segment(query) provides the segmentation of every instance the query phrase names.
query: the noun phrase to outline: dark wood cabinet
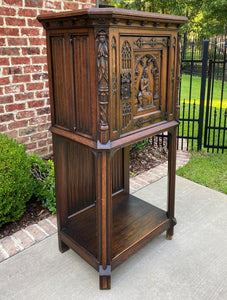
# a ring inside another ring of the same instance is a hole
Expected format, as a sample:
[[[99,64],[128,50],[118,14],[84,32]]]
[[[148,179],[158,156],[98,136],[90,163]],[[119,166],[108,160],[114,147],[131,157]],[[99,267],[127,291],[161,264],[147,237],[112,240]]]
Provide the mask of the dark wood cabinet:
[[[101,290],[110,288],[111,271],[153,238],[166,230],[167,237],[172,238],[175,222],[174,211],[176,144],[176,131],[178,124],[178,104],[177,97],[180,80],[180,50],[177,32],[179,28],[188,19],[181,17],[114,9],[110,9],[89,9],[39,16],[38,20],[43,24],[47,34],[47,41],[52,123],[51,130],[53,134],[59,245],[62,252],[70,247],[74,250],[99,272]],[[129,193],[129,145],[163,131],[169,132],[168,202],[167,212],[145,202]]]

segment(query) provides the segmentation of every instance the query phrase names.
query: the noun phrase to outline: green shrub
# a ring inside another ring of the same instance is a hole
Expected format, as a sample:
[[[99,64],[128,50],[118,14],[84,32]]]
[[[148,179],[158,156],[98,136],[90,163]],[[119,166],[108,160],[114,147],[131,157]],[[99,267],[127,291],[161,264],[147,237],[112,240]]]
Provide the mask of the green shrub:
[[[50,160],[46,161],[38,157],[34,154],[33,153],[30,157],[31,167],[31,172],[33,176],[33,193],[37,200],[42,202],[43,205],[50,211],[54,214],[56,213],[56,208],[55,189],[54,166],[53,161]]]
[[[30,163],[28,157],[26,153],[26,149],[25,145],[20,145],[16,140],[10,139],[5,135],[0,134],[0,227],[6,223],[15,221],[19,219],[25,211],[26,203],[30,198],[32,194],[32,177],[30,171]]]
[[[147,139],[149,138],[145,139],[139,142],[135,143],[130,146],[130,150],[141,150],[146,147],[149,143],[149,139]]]

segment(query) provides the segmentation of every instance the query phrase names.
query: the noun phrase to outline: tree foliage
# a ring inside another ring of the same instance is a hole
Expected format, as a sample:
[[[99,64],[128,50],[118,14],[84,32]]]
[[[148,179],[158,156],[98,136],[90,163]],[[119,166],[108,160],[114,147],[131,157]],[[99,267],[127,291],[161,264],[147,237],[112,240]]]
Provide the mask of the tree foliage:
[[[225,0],[158,0],[109,0],[108,2],[115,6],[115,7],[129,9],[145,11],[168,14],[185,16],[188,17],[188,23],[183,26],[181,30],[181,33],[189,34],[195,37],[200,38],[208,38],[215,35],[224,34],[226,30],[227,26],[227,1]]]

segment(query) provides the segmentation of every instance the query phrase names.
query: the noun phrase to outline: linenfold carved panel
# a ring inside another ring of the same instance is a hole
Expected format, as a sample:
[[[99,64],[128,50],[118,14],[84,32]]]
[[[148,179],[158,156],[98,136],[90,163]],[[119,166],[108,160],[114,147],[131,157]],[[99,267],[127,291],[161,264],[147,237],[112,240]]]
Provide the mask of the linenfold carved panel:
[[[55,123],[63,127],[70,128],[71,126],[68,114],[68,106],[61,100],[64,99],[68,100],[67,93],[66,83],[66,78],[64,75],[66,72],[66,44],[64,36],[56,36],[51,38],[51,47],[52,61],[53,75],[52,82],[53,80],[54,107],[58,107],[58,110],[55,109]],[[58,54],[61,53],[61,55]]]
[[[89,35],[71,35],[71,44],[73,56],[73,60],[74,88],[74,101],[75,113],[74,111],[75,117],[75,125],[74,129],[78,132],[83,133],[90,136],[92,135],[91,116],[91,94],[90,87],[87,87],[84,83],[90,81],[89,64]],[[84,68],[81,68],[81,61],[83,64]],[[83,99],[83,101],[80,100]]]

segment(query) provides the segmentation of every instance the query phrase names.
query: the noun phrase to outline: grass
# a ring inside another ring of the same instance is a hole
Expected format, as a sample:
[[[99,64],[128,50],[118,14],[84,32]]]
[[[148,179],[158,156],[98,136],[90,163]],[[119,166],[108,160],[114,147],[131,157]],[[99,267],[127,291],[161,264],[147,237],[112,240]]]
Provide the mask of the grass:
[[[181,102],[185,99],[187,103],[189,101],[190,81],[190,75],[183,74],[182,76],[181,85]],[[201,77],[195,76],[193,76],[192,79],[191,100],[196,100],[196,103],[199,103],[200,95],[201,81]],[[222,81],[218,80],[214,80],[213,97],[213,106],[220,107],[220,103],[222,86]],[[223,108],[227,108],[227,87],[226,89],[224,85],[223,94]],[[207,97],[207,95],[205,95],[205,100]],[[207,88],[207,82],[206,84],[206,90]]]
[[[179,135],[182,136],[182,135],[187,136],[191,136],[197,137],[198,133],[198,122],[196,121],[194,122],[194,126],[192,121],[181,121],[179,128]],[[183,105],[182,103],[181,109],[180,118],[187,118],[194,119],[192,118],[198,119],[199,117],[199,105],[195,105],[195,111],[193,114],[193,106],[194,100],[190,105],[187,103],[185,103],[185,107],[184,116],[183,115]],[[208,131],[209,144],[212,144],[217,145],[218,143],[218,139],[219,137],[219,144],[222,145],[223,143],[223,130],[220,130],[220,135],[218,136],[218,129],[211,129],[209,134],[209,132]],[[214,126],[214,121],[217,127],[219,126],[220,114],[220,108],[212,108],[211,121],[211,126]],[[197,141],[196,138],[193,142],[189,139],[189,149],[191,150],[196,149],[197,145]],[[224,115],[225,111],[223,110],[222,109],[222,114],[220,126],[224,127]],[[226,131],[224,145],[226,145],[227,147],[227,133]],[[204,111],[204,128],[202,129],[205,129],[205,115],[206,111]],[[215,109],[216,109],[216,117],[214,117],[214,115]],[[189,110],[189,106],[190,108],[190,113]]]
[[[187,165],[178,169],[177,174],[190,180],[213,189],[227,194],[227,153],[207,153],[203,148],[203,151],[197,152],[192,152],[190,160]],[[183,118],[183,107],[185,102],[184,118],[193,118],[193,105],[195,109],[194,114],[194,118],[198,119],[199,113],[201,78],[199,77],[193,76],[192,81],[191,98],[189,94],[190,86],[190,76],[183,73],[181,87],[181,99],[180,118]],[[216,108],[216,125],[219,125],[220,104],[222,85],[222,81],[215,80],[214,82],[211,121],[212,126],[214,123],[214,112]],[[188,135],[193,136],[192,122],[181,122],[179,129],[180,135],[184,134],[186,136]],[[223,94],[223,98],[222,113],[221,126],[224,126],[224,114],[227,107],[227,89],[224,87]],[[210,135],[210,142],[216,144],[217,144],[218,135],[217,131],[211,130]],[[197,145],[197,140],[193,141],[189,140],[189,149],[196,149]],[[198,122],[194,122],[194,136],[196,137],[198,133]],[[205,95],[205,100],[204,115],[206,111],[206,103],[207,95]],[[223,130],[220,133],[220,140],[223,141]],[[192,100],[189,106],[189,98]],[[204,116],[204,125],[205,123],[205,114]]]
[[[177,175],[181,176],[197,183],[218,191],[227,194],[227,153],[223,154],[219,153],[211,154],[204,151],[198,152],[192,152],[189,162],[185,166],[178,169],[177,171]]]
[[[181,99],[180,118],[193,118],[198,119],[199,117],[200,88],[201,82],[201,78],[199,77],[193,76],[192,79],[191,102],[189,102],[190,78],[190,76],[183,74],[182,78],[181,91]],[[219,125],[220,115],[220,107],[221,91],[222,85],[221,81],[215,80],[214,83],[213,98],[211,120],[211,125],[213,126],[215,120],[217,127]],[[190,136],[196,137],[198,134],[198,122],[194,122],[194,130],[191,121],[185,121],[183,125],[182,121],[179,127],[179,135]],[[218,130],[210,130],[209,140],[209,144],[217,144],[219,139],[221,145],[223,142],[223,134],[223,130],[220,131],[220,135],[218,137]],[[224,114],[227,107],[227,89],[223,89],[223,102],[221,115],[221,126],[224,127]],[[197,140],[189,140],[188,144],[190,150],[196,149],[197,145]],[[204,114],[204,126],[205,124],[206,102],[205,101]],[[214,118],[214,114],[216,108],[216,121]],[[185,104],[184,117],[183,114],[183,107]],[[193,105],[195,109],[193,116]],[[224,142],[227,146],[227,141]]]

